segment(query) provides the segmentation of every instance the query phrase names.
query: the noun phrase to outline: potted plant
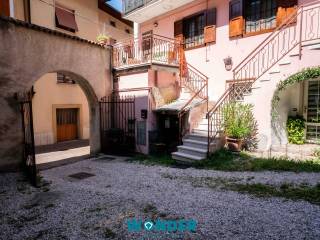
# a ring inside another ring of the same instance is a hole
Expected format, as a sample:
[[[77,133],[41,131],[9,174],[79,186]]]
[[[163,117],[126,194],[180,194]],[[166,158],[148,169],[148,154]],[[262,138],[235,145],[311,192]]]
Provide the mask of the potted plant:
[[[111,44],[110,39],[112,39],[108,36],[104,34],[99,34],[97,37],[97,42],[102,45],[105,46],[105,45],[109,45]]]
[[[222,112],[224,121],[223,122],[223,127],[226,138],[226,145],[229,150],[237,152],[241,151],[244,145],[244,140],[251,136],[253,131],[256,126],[256,123],[253,117],[252,108],[253,106],[250,104],[244,104],[237,102],[230,102],[223,107]]]

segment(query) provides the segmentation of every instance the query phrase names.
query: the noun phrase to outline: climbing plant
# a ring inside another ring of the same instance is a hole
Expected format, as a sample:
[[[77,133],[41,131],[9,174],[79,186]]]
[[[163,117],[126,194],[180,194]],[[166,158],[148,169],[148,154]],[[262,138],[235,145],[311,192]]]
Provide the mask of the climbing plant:
[[[278,114],[276,110],[278,106],[280,99],[279,94],[284,90],[290,86],[295,85],[293,84],[299,83],[303,81],[316,78],[320,76],[320,67],[312,67],[314,68],[309,68],[302,70],[302,71],[290,76],[290,77],[278,83],[276,91],[274,93],[272,100],[272,106],[271,110],[272,120],[273,121],[277,120]]]

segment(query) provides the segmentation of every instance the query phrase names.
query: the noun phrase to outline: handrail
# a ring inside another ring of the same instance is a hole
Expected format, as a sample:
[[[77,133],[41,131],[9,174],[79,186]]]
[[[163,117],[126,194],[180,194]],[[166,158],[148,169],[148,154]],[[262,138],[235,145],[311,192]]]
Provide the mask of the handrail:
[[[287,25],[287,21],[286,21],[277,27],[275,29],[272,33],[268,35],[266,39],[263,41],[253,50],[233,69],[233,72],[236,72],[237,69],[252,55],[260,48],[266,43],[271,41],[268,40],[271,39],[273,36],[278,34],[278,30],[279,30],[285,26]],[[298,9],[299,11],[302,7],[301,6],[297,8],[297,11],[292,13],[287,19],[289,21],[290,21],[295,18],[296,15],[297,17]]]
[[[206,86],[207,88],[207,83],[203,85],[200,89],[200,90],[195,93],[192,98],[190,98],[186,104],[181,108],[180,112],[183,112],[187,107],[200,93]]]
[[[193,71],[197,72],[197,73],[205,78],[208,78],[208,76],[207,76],[201,72],[192,65],[186,62],[187,66],[191,68]]]
[[[318,0],[300,6],[288,17],[263,41],[234,68],[233,73],[233,81],[228,89],[223,94],[212,108],[207,112],[208,124],[208,155],[210,148],[210,143],[214,140],[217,135],[223,121],[223,115],[222,113],[224,105],[231,101],[235,101],[239,99],[243,99],[243,95],[247,90],[251,89],[253,83],[274,66],[291,51],[299,45],[299,55],[301,59],[302,43],[320,39],[320,26],[317,21],[320,17],[320,1]],[[244,84],[239,91],[235,91],[236,83]],[[319,6],[314,6],[315,4],[319,4]],[[314,23],[313,17],[316,19]]]
[[[113,67],[118,68],[129,67],[133,65],[148,64],[153,62],[170,65],[178,66],[180,58],[180,51],[178,51],[180,47],[180,43],[173,39],[154,34],[149,34],[142,38],[130,39],[126,42],[120,42],[114,45],[113,46]]]
[[[216,111],[216,110],[222,102],[227,97],[230,92],[234,87],[233,83],[231,86],[229,86],[222,96],[219,98],[212,108],[208,111],[207,115],[209,118],[212,114],[212,113]]]

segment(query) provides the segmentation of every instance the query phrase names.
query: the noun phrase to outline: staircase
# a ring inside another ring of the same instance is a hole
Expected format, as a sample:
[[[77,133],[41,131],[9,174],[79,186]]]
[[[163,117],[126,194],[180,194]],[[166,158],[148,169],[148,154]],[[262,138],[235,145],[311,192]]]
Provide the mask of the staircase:
[[[178,146],[178,151],[172,153],[172,158],[179,162],[179,163],[188,164],[205,159],[208,155],[208,151],[213,152],[223,146],[223,137],[218,137],[208,145],[208,119],[204,116],[203,116],[198,126],[194,129],[182,139],[183,145]]]
[[[320,14],[320,0],[301,6],[291,15],[253,51],[233,70],[234,76],[234,81],[207,114],[208,120],[208,144],[214,143],[219,136],[218,133],[223,131],[222,126],[223,120],[222,111],[225,105],[233,101],[241,101],[254,104],[254,114],[258,122],[259,132],[263,134],[267,137],[267,142],[263,144],[270,147],[271,141],[271,101],[274,93],[280,80],[284,80],[291,75],[305,68],[315,66],[320,66],[320,50],[320,40],[320,26],[319,22]],[[238,86],[241,82],[241,87]]]
[[[172,153],[172,158],[179,162],[186,163],[190,163],[205,159],[211,153],[223,146],[223,118],[222,111],[225,105],[233,101],[240,101],[254,104],[254,114],[257,119],[259,127],[259,132],[265,129],[271,129],[270,108],[270,103],[278,82],[304,68],[314,66],[320,66],[320,50],[315,56],[315,52],[320,49],[320,24],[318,19],[320,19],[320,2],[316,1],[308,4],[302,5],[291,15],[233,70],[234,76],[234,80],[229,87],[201,120],[198,125],[182,138],[183,145],[179,146],[177,152]],[[304,59],[314,59],[311,61],[301,61],[302,57]]]
[[[172,158],[176,160],[184,163],[188,162],[189,163],[196,160],[201,160],[206,158],[208,150],[207,140],[208,138],[208,128],[207,121],[203,115],[199,122],[201,123],[197,122],[197,127],[193,128],[190,133],[190,129],[184,129],[183,122],[182,123],[183,116],[189,112],[189,110],[193,109],[202,104],[206,104],[206,108],[205,113],[208,109],[208,77],[192,66],[185,61],[184,55],[182,52],[181,56],[182,60],[180,63],[180,78],[182,89],[180,97],[178,101],[186,103],[181,108],[179,114],[180,124],[179,122],[180,130],[180,141],[184,144],[178,147],[178,151],[172,153]],[[205,115],[202,110],[201,114]],[[212,144],[212,148],[215,146]]]

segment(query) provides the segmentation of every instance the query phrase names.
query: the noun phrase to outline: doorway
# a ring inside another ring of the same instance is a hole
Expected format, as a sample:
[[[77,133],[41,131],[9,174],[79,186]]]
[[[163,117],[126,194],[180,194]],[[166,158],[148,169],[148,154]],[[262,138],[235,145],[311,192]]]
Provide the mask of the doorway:
[[[315,79],[317,80],[310,80],[305,82],[306,86],[305,85],[304,104],[304,117],[306,120],[306,130],[305,137],[307,142],[312,143],[319,143],[320,137],[320,79]]]
[[[61,142],[74,140],[78,139],[78,127],[79,117],[78,112],[79,114],[79,109],[75,108],[65,108],[63,109],[56,109],[57,132],[57,142]]]

